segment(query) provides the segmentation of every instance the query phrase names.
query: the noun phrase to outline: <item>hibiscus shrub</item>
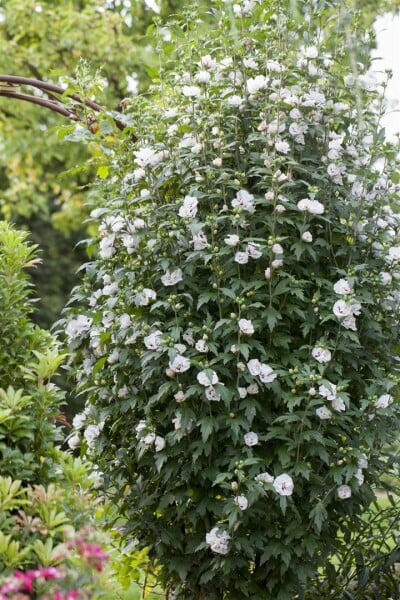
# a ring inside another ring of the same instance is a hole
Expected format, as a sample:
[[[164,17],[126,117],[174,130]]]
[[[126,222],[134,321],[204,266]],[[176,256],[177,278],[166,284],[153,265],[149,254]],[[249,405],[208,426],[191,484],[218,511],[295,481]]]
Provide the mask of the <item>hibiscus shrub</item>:
[[[104,473],[105,487],[125,513],[125,540],[136,539],[159,567],[170,596],[184,599],[265,598],[290,599],[302,595],[308,580],[332,552],[336,538],[353,530],[374,498],[374,489],[387,467],[384,447],[397,435],[399,261],[399,189],[394,168],[395,149],[385,142],[380,124],[383,91],[369,71],[368,46],[348,14],[323,2],[296,2],[288,13],[283,2],[243,0],[237,4],[218,3],[207,25],[194,13],[185,27],[175,27],[176,43],[166,42],[174,62],[150,100],[134,99],[128,128],[120,146],[103,155],[111,176],[100,181],[92,218],[100,223],[97,255],[86,267],[82,284],[75,291],[66,326],[77,381],[88,402],[74,435]]]

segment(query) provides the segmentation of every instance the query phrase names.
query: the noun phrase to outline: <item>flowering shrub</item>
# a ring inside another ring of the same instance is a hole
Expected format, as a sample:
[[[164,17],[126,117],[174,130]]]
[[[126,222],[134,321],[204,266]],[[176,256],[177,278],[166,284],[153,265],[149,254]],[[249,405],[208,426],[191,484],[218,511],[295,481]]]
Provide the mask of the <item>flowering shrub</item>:
[[[23,486],[21,482],[7,477],[0,477],[0,599],[16,598],[17,592],[21,592],[21,598],[38,598],[58,600],[88,599],[101,590],[105,594],[108,585],[99,576],[108,558],[101,545],[105,540],[100,531],[98,521],[93,514],[93,498],[90,492],[91,479],[88,468],[79,458],[73,458],[60,452],[58,476],[64,486],[48,485]],[[100,505],[95,511],[100,515],[103,509]]]
[[[58,600],[76,600],[92,597],[92,590],[89,590],[88,584],[93,583],[92,570],[99,572],[103,571],[103,566],[108,557],[100,546],[88,543],[81,538],[69,542],[67,549],[69,553],[75,550],[82,561],[84,565],[76,565],[73,571],[67,568],[69,556],[67,551],[63,556],[59,554],[58,561],[64,560],[64,564],[60,567],[39,567],[25,571],[17,570],[0,586],[0,600],[7,600],[18,596],[19,600],[34,598]],[[84,579],[78,574],[79,566],[84,567],[86,572]],[[75,583],[75,587],[71,587],[71,583]],[[80,588],[84,584],[84,589]]]
[[[398,177],[394,170],[395,149],[386,144],[378,121],[382,107],[381,91],[369,69],[367,46],[355,41],[350,16],[335,8],[334,20],[323,2],[296,2],[290,14],[280,2],[219,3],[205,34],[196,13],[176,43],[175,67],[163,81],[156,101],[136,100],[131,116],[136,143],[129,129],[120,149],[108,154],[111,177],[99,183],[104,200],[91,214],[100,224],[97,256],[87,266],[81,287],[75,290],[66,328],[78,384],[89,400],[84,412],[76,418],[71,444],[82,446],[104,472],[105,485],[126,514],[125,537],[137,539],[157,564],[174,598],[295,598],[333,549],[336,536],[355,526],[374,497],[373,488],[386,468],[383,447],[398,433],[397,364],[400,242]],[[322,33],[320,22],[331,23]]]

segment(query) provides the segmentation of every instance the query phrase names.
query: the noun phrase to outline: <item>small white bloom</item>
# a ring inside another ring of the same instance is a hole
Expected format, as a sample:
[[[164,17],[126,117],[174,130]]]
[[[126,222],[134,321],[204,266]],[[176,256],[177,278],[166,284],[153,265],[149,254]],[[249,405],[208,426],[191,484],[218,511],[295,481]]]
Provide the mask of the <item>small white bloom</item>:
[[[106,361],[110,364],[114,364],[118,362],[119,358],[119,352],[117,348],[115,348],[108,357]]]
[[[146,336],[143,340],[145,345],[147,349],[152,350],[157,350],[160,348],[162,340],[162,332],[158,330],[157,330]]]
[[[262,251],[259,250],[259,244],[253,243],[249,243],[246,248],[246,251],[249,257],[256,260],[262,256]]]
[[[274,479],[273,486],[277,493],[283,496],[289,496],[293,494],[294,484],[292,478],[288,474],[284,473]]]
[[[130,327],[131,325],[132,324],[130,315],[127,313],[123,313],[123,314],[119,316],[119,324],[121,328],[122,329],[126,329]]]
[[[238,387],[238,393],[240,398],[243,399],[247,396],[248,393],[246,388],[242,387]]]
[[[245,495],[240,495],[235,497],[234,502],[241,510],[246,510],[248,507],[248,500]]]
[[[326,363],[330,361],[332,357],[331,352],[327,349],[320,347],[314,347],[312,351],[312,357],[316,360],[321,363]]]
[[[218,554],[226,555],[229,551],[229,541],[231,538],[227,532],[219,529],[218,527],[215,527],[206,534],[206,542],[210,547],[212,551]]]
[[[384,409],[388,407],[391,402],[393,401],[393,397],[389,394],[384,394],[380,396],[379,396],[375,403],[376,408],[380,409]]]
[[[283,154],[288,154],[288,153],[290,150],[290,145],[287,141],[281,140],[277,140],[275,144],[275,148],[277,152],[279,152]]]
[[[118,390],[118,394],[117,394],[119,398],[123,398],[127,396],[129,392],[129,388],[125,385]]]
[[[243,63],[245,67],[253,69],[257,69],[258,67],[258,65],[254,58],[250,57],[251,58],[245,58],[243,59]]]
[[[182,206],[179,209],[178,213],[180,217],[192,219],[196,216],[197,212],[198,201],[196,197],[191,196],[187,195],[184,199]]]
[[[334,303],[333,310],[333,312],[336,317],[340,319],[347,317],[352,314],[351,308],[351,304],[346,302],[343,300],[339,300]]]
[[[206,340],[201,339],[197,341],[195,345],[195,349],[199,352],[204,353],[208,352],[208,346]]]
[[[241,96],[234,94],[230,96],[229,97],[227,101],[228,105],[236,107],[240,107],[243,104],[244,100]]]
[[[169,369],[175,373],[182,373],[186,371],[190,368],[190,360],[187,358],[183,356],[179,355],[177,355],[172,362],[171,360],[169,364]]]
[[[100,433],[100,427],[97,425],[89,425],[84,432],[84,436],[89,446],[92,447],[95,440],[96,440]]]
[[[180,390],[174,395],[174,399],[175,399],[177,403],[182,403],[185,399],[185,395],[183,391],[181,390]]]
[[[239,251],[235,253],[234,260],[236,262],[239,264],[247,264],[249,260],[249,254],[246,252]]]
[[[308,93],[304,94],[304,99],[302,103],[303,106],[318,106],[318,105],[322,106],[326,104],[326,98],[324,94],[318,90],[312,90]]]
[[[197,375],[197,379],[200,385],[207,387],[217,384],[220,381],[216,372],[212,370],[207,370],[207,373],[204,369],[203,371],[200,371]]]
[[[150,147],[144,147],[139,150],[134,152],[135,158],[135,162],[142,168],[156,166],[160,162],[161,162],[164,156],[164,152],[158,152]]]
[[[272,247],[272,252],[277,255],[280,255],[284,253],[283,246],[282,248],[281,244],[275,243]]]
[[[368,468],[368,459],[366,455],[367,454],[362,454],[358,461],[358,465],[359,469],[364,469]]]
[[[259,91],[265,89],[267,86],[267,81],[266,77],[262,75],[259,75],[254,78],[251,78],[247,80],[247,89],[250,95],[251,94],[255,94]]]
[[[201,89],[197,86],[183,86],[182,91],[183,95],[186,97],[191,98],[195,98],[199,97],[201,93]]]
[[[393,277],[392,276],[390,273],[386,272],[381,272],[380,271],[379,276],[383,285],[390,285],[392,282]]]
[[[242,189],[237,192],[236,197],[232,200],[231,204],[233,208],[241,208],[246,211],[250,213],[254,213],[255,209],[254,204],[254,196],[245,190]]]
[[[317,416],[322,420],[328,420],[332,418],[332,413],[327,407],[323,406],[318,408],[317,407],[316,412]]]
[[[266,383],[270,383],[275,380],[277,376],[276,374],[270,366],[266,364],[261,364],[260,369],[259,377],[261,382]]]
[[[364,483],[364,475],[361,469],[358,469],[354,476],[357,480],[360,486]]]
[[[251,375],[256,376],[258,376],[260,373],[261,364],[259,360],[257,359],[250,359],[252,360],[248,361],[247,366]]]
[[[162,451],[165,447],[166,443],[164,438],[160,436],[156,436],[154,442],[155,447],[155,451],[158,452]]]
[[[191,330],[187,330],[183,333],[182,337],[185,342],[191,346],[194,346],[195,342],[194,338],[193,337],[193,333]]]
[[[246,319],[242,318],[243,319],[239,319],[238,323],[240,331],[246,335],[252,335],[254,332],[254,327],[251,320]]]
[[[146,177],[146,172],[144,168],[140,167],[133,171],[133,178],[135,182],[137,182]]]
[[[224,242],[229,246],[233,247],[239,244],[240,240],[239,236],[235,234],[231,234],[224,238]]]
[[[167,270],[165,274],[161,278],[161,280],[164,286],[171,286],[176,284],[181,281],[183,280],[181,268],[180,270],[179,268],[172,272],[171,272]]]
[[[215,68],[217,64],[215,60],[211,57],[212,56],[208,54],[203,56],[200,60],[200,64],[203,69],[206,69],[211,70]]]
[[[314,59],[318,57],[318,48],[315,46],[309,46],[304,49],[304,56],[309,59]]]
[[[152,445],[155,442],[156,438],[156,434],[152,432],[153,433],[148,433],[142,440],[143,443],[148,446]]]
[[[342,499],[347,499],[351,497],[352,493],[351,488],[347,485],[342,485],[337,488],[337,493],[339,498]]]
[[[249,447],[254,446],[258,444],[258,435],[254,432],[251,431],[251,432],[246,433],[244,436],[244,440],[245,444]]]
[[[191,151],[194,154],[199,154],[202,152],[203,148],[203,144],[199,142],[197,142],[192,146]]]
[[[266,68],[271,71],[274,72],[279,73],[283,72],[284,68],[278,61],[272,60],[267,60],[266,63]]]
[[[135,428],[135,430],[137,437],[141,437],[140,436],[139,434],[147,427],[146,422],[145,420],[140,420],[138,424]]]
[[[68,440],[68,445],[71,450],[74,450],[79,447],[80,443],[80,437],[78,433],[74,433]]]
[[[201,70],[196,74],[195,79],[198,83],[202,84],[206,84],[210,82],[211,77],[210,73],[206,70]]]
[[[297,204],[298,209],[303,212],[307,212],[311,214],[323,214],[324,212],[324,208],[323,204],[316,200],[312,200],[308,198],[307,198],[300,200]]]
[[[205,235],[201,230],[199,233],[193,235],[192,241],[193,243],[194,250],[202,250],[208,247],[209,245],[207,239]]]
[[[258,383],[251,383],[247,388],[247,393],[250,395],[257,395],[259,392],[259,388],[257,384]]]
[[[86,420],[87,416],[85,413],[79,413],[75,415],[73,419],[72,424],[74,428],[78,429],[82,428]]]
[[[338,165],[334,163],[330,163],[327,168],[327,172],[330,177],[334,179],[338,178],[341,174],[341,170],[339,166]]]
[[[149,305],[150,301],[155,300],[156,298],[156,292],[153,290],[149,288],[145,288],[142,290],[136,295],[135,300],[135,304],[138,306],[145,306]]]
[[[346,406],[343,399],[338,397],[334,397],[332,401],[332,407],[335,411],[342,412],[346,410]]]
[[[283,260],[281,259],[274,259],[271,263],[271,267],[274,269],[280,268],[283,264]]]
[[[400,260],[400,246],[394,246],[389,249],[389,250],[387,255],[385,259],[387,263],[392,264],[390,265],[395,264],[399,262]]]
[[[220,401],[221,397],[220,395],[214,387],[214,386],[211,385],[205,389],[205,393],[207,400],[212,401]]]
[[[66,328],[66,333],[68,337],[72,339],[82,334],[83,332],[88,330],[91,326],[93,322],[93,319],[84,315],[77,315],[79,316],[75,319],[70,320]]]
[[[356,325],[356,321],[353,315],[351,314],[341,320],[340,324],[346,329],[356,331],[357,329]]]
[[[271,268],[267,268],[264,272],[264,275],[267,280],[269,280],[271,277]]]
[[[255,477],[255,480],[260,483],[273,483],[275,478],[267,472],[262,472],[264,473],[261,473]]]
[[[213,166],[217,167],[221,167],[222,165],[222,158],[220,157],[216,157],[212,162]]]
[[[115,249],[114,245],[115,241],[115,235],[109,235],[103,238],[102,238],[99,244],[100,250],[99,249],[99,254],[101,258],[111,258],[115,253]]]
[[[313,241],[313,237],[310,231],[307,231],[303,233],[301,237],[302,241],[303,241],[306,243],[310,243]]]
[[[329,382],[328,381],[328,385],[320,385],[319,388],[318,393],[329,401],[333,401],[336,397],[337,390],[337,386]]]
[[[334,292],[340,295],[347,295],[352,294],[353,290],[348,281],[344,279],[340,279],[333,285]]]
[[[293,136],[297,136],[302,135],[304,130],[302,126],[298,123],[294,122],[292,122],[289,127],[289,133]]]

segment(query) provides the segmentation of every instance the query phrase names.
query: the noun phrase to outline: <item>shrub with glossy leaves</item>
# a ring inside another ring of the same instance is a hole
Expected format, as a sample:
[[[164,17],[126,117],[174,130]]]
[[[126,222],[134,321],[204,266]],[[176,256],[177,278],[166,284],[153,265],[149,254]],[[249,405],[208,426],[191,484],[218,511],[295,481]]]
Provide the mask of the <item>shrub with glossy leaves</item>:
[[[27,241],[28,234],[15,229],[5,222],[0,222],[0,328],[3,336],[0,351],[0,474],[22,479],[27,482],[44,483],[54,476],[55,458],[54,446],[63,439],[62,429],[55,422],[62,418],[60,414],[64,394],[51,380],[64,358],[58,348],[58,342],[49,332],[35,325],[30,318],[35,305],[31,293],[32,289],[27,270],[41,262],[36,256],[36,247]]]
[[[215,25],[204,33],[196,13],[177,41],[178,66],[164,78],[157,101],[136,100],[132,110],[136,143],[129,133],[110,161],[111,178],[99,183],[105,201],[91,213],[101,223],[97,257],[87,267],[66,324],[78,384],[88,397],[87,407],[76,423],[84,448],[99,464],[108,490],[119,502],[126,516],[125,534],[148,548],[174,598],[294,598],[331,552],[338,532],[357,522],[374,497],[373,489],[386,467],[383,448],[397,433],[399,261],[399,186],[394,167],[395,149],[386,144],[380,127],[381,91],[369,69],[368,45],[356,40],[350,15],[335,7],[333,15],[322,2],[295,2],[289,14],[279,2],[244,2],[219,4],[214,13]]]

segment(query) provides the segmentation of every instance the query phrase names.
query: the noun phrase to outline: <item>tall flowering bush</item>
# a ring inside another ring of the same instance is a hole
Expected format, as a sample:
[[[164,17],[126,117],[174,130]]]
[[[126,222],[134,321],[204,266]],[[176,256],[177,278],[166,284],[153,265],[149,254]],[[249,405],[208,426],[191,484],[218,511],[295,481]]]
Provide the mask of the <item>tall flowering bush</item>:
[[[99,184],[103,199],[91,212],[101,231],[91,245],[98,250],[74,296],[66,326],[77,382],[88,398],[85,411],[76,418],[73,440],[100,464],[107,490],[118,500],[126,518],[124,535],[148,549],[150,558],[159,564],[164,581],[173,598],[295,598],[333,549],[338,532],[350,532],[374,498],[373,488],[386,468],[383,447],[395,437],[397,426],[399,261],[399,186],[394,167],[395,149],[386,144],[379,120],[382,109],[381,90],[369,69],[368,50],[350,17],[337,7],[331,15],[322,3],[296,2],[289,13],[280,2],[247,1],[217,4],[206,27],[194,13],[182,34],[178,27],[173,65],[150,101],[138,98],[131,110],[132,125],[118,149],[107,153],[111,176]]]

